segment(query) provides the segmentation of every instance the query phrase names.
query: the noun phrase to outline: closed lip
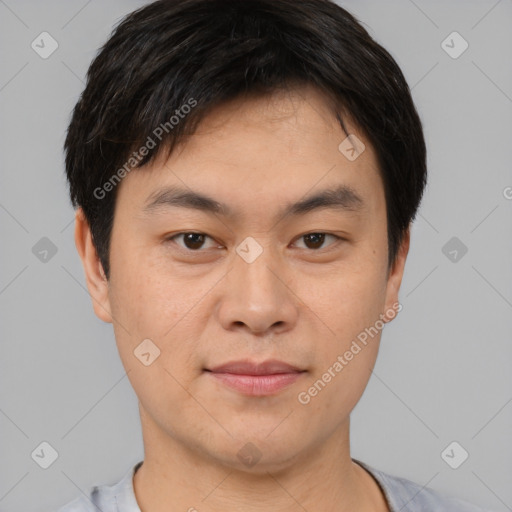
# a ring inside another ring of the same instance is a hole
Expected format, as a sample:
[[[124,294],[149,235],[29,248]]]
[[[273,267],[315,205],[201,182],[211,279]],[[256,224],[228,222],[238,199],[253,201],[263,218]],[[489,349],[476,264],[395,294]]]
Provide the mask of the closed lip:
[[[205,370],[215,373],[225,373],[243,375],[254,375],[252,376],[298,373],[305,371],[293,365],[275,359],[271,359],[258,363],[248,360],[244,360],[232,361],[212,368],[208,368]]]

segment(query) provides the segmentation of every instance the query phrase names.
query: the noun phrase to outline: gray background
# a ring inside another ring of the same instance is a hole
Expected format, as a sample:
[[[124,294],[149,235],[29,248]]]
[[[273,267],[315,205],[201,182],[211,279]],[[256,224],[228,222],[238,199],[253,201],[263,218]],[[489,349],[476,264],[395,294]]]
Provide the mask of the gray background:
[[[512,179],[512,1],[378,1],[352,0],[339,2],[359,18],[374,37],[390,51],[404,71],[422,119],[428,146],[429,186],[413,230],[412,243],[401,292],[402,313],[384,329],[379,360],[364,397],[353,414],[352,433],[353,456],[383,470],[453,494],[498,511],[512,510],[512,371],[512,288]],[[94,55],[120,17],[145,3],[141,1],[56,1],[0,0],[0,36],[2,52],[0,74],[1,150],[0,219],[2,238],[0,293],[2,356],[0,360],[0,511],[51,511],[98,483],[114,483],[144,454],[136,398],[119,360],[111,326],[95,318],[73,239],[73,214],[64,180],[62,146],[69,115],[83,87],[83,78]],[[439,455],[454,439],[469,452],[469,458],[455,471]],[[48,31],[60,46],[48,59],[42,59],[30,46],[42,31]],[[30,456],[43,440],[51,444],[60,456],[45,471]],[[469,48],[455,60],[440,45],[455,30],[469,43]],[[48,237],[58,250],[42,262],[31,250],[42,237]],[[453,236],[469,249],[454,262],[444,255],[454,248],[442,249]]]

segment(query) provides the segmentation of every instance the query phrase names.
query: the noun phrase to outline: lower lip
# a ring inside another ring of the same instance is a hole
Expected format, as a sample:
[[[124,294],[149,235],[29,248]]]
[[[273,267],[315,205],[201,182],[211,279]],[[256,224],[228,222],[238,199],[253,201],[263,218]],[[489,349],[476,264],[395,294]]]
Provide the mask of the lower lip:
[[[300,377],[303,372],[299,372],[268,375],[245,375],[225,373],[219,373],[209,372],[214,377],[233,389],[250,396],[264,396],[273,394],[287,387],[295,382]]]

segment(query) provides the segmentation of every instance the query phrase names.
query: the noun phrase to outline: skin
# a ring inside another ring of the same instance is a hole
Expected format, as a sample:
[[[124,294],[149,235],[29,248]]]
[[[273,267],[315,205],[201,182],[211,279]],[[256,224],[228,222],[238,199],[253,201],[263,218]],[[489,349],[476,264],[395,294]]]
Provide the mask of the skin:
[[[352,162],[337,149],[346,136],[319,92],[308,87],[257,98],[233,101],[214,110],[168,160],[162,155],[145,169],[131,171],[119,185],[111,243],[110,280],[106,280],[81,209],[77,209],[75,237],[96,315],[105,322],[112,322],[120,356],[139,401],[145,451],[144,463],[134,476],[134,491],[142,512],[196,509],[202,511],[382,511],[389,510],[382,492],[371,476],[350,458],[349,419],[366,386],[378,354],[380,331],[306,406],[296,398],[323,375],[363,331],[396,305],[409,245],[408,230],[395,263],[388,273],[386,208],[383,184],[371,145],[346,117],[346,126],[367,148]],[[260,362],[274,357],[306,370],[293,385],[267,397],[245,396],[223,385],[203,370],[232,360],[247,359]],[[156,189],[173,184],[211,197],[233,210],[229,216],[176,206],[143,213],[144,204]],[[365,202],[360,212],[321,207],[302,215],[279,216],[280,209],[318,191],[344,184],[352,187]],[[137,346],[148,337],[161,350],[160,356],[147,367],[133,354]],[[247,236],[253,237],[264,250],[254,262],[248,264],[235,250]],[[249,441],[258,448],[262,458],[251,468],[242,463],[236,453]],[[189,231],[207,234],[200,249],[188,249],[184,237],[169,238]],[[345,239],[326,236],[323,244],[312,245],[307,233],[328,233]]]

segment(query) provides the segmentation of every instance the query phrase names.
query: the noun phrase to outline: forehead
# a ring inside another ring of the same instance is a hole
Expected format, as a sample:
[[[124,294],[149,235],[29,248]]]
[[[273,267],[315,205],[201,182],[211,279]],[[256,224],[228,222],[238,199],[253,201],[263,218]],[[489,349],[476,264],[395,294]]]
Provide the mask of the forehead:
[[[269,204],[268,198],[273,197],[276,208],[319,188],[323,189],[341,184],[351,188],[366,200],[372,209],[373,196],[383,194],[383,187],[373,148],[348,117],[342,118],[346,133],[321,93],[311,87],[293,90],[280,91],[272,95],[233,100],[214,109],[199,124],[195,132],[184,139],[167,159],[163,152],[149,165],[131,172],[121,183],[120,199],[128,194],[140,208],[147,206],[147,202],[166,186],[192,190],[236,206],[257,202],[262,207]]]

